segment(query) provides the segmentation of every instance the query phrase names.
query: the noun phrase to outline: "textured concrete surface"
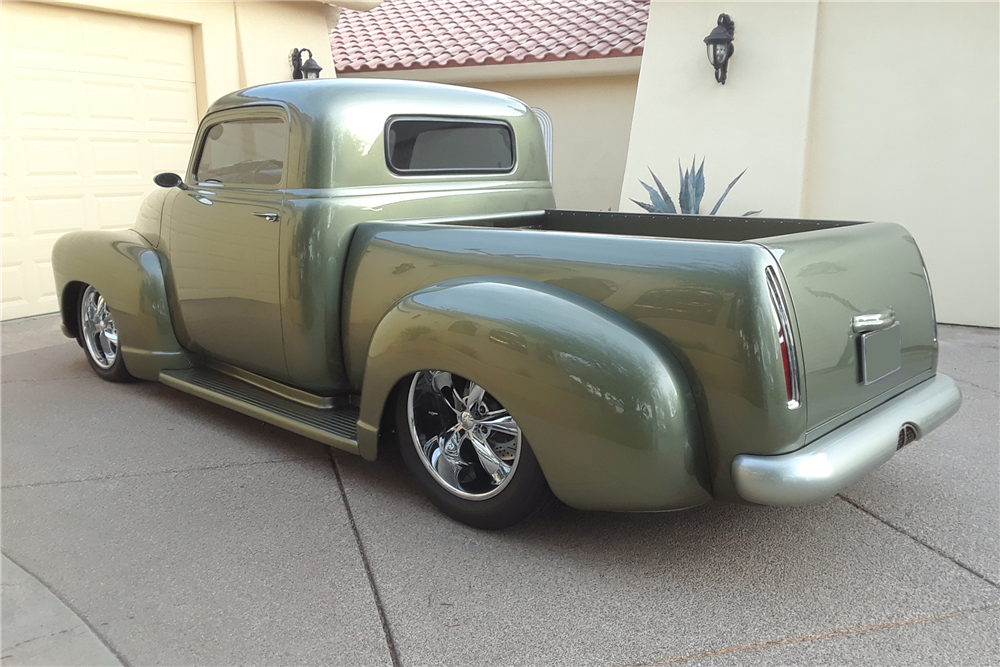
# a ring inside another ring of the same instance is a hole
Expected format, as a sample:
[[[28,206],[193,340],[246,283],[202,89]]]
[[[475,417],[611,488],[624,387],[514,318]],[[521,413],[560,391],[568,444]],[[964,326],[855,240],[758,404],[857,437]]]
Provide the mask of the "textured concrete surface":
[[[996,330],[956,327],[941,327],[939,370],[957,380],[963,395],[963,405],[959,413],[925,440],[900,452],[890,463],[843,494],[910,535],[988,577],[993,583],[1000,583],[1000,453],[998,427],[1000,420],[1000,394],[997,387],[1000,374],[1000,336]]]
[[[2,583],[0,590],[0,603],[2,607],[2,645],[0,657],[7,664],[29,665],[41,667],[60,664],[77,664],[115,666],[122,664],[115,655],[101,642],[96,634],[68,607],[36,578],[4,556],[0,560]]]
[[[685,513],[640,515],[585,513],[562,507],[534,523],[495,533],[473,530],[444,518],[410,486],[397,455],[372,463],[348,456],[156,384],[113,385],[94,377],[76,344],[59,337],[56,317],[4,323],[1,328],[2,552],[28,571],[3,563],[3,664],[276,664],[389,665],[771,665],[981,665],[1000,664],[1000,499],[998,495],[998,331],[941,327],[941,370],[958,379],[966,399],[960,415],[834,500],[806,508],[753,508],[712,504]],[[42,636],[48,627],[52,646],[30,656],[10,651],[8,637]],[[80,639],[109,652],[102,659],[65,647]],[[13,585],[46,593],[11,602]]]

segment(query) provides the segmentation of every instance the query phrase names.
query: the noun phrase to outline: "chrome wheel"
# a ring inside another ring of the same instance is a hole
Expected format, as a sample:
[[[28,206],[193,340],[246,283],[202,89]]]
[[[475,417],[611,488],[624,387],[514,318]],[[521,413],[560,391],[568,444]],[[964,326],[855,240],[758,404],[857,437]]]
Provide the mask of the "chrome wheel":
[[[522,431],[505,408],[480,386],[468,380],[444,371],[422,371],[414,376],[409,388],[406,404],[407,425],[419,459],[435,481],[450,493],[467,500],[484,500],[496,496],[510,483],[517,469],[522,453]]]
[[[81,336],[90,359],[101,369],[110,370],[118,358],[119,346],[118,332],[110,312],[104,299],[92,286],[87,286],[81,298],[80,313]]]

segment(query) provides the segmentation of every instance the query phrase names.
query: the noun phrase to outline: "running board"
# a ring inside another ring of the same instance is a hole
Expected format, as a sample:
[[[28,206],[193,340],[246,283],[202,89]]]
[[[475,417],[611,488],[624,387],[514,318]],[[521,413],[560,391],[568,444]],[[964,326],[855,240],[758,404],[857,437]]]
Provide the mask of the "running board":
[[[234,410],[327,445],[358,454],[357,433],[358,408],[348,405],[326,408],[310,407],[285,398],[226,374],[206,368],[160,371],[159,381],[171,387]]]

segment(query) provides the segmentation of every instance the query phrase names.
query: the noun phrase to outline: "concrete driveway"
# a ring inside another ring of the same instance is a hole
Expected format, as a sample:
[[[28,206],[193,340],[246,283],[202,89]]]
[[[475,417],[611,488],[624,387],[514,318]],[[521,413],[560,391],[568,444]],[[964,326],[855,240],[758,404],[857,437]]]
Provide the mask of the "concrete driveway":
[[[2,456],[3,664],[532,665],[827,665],[983,665],[1000,663],[1000,469],[998,447],[998,331],[942,326],[940,369],[958,380],[966,400],[959,415],[835,500],[806,508],[762,508],[713,504],[680,513],[636,515],[579,512],[563,507],[533,524],[489,534],[447,520],[409,486],[399,457],[368,463],[155,383],[116,385],[97,379],[76,344],[61,337],[55,316],[2,324]]]

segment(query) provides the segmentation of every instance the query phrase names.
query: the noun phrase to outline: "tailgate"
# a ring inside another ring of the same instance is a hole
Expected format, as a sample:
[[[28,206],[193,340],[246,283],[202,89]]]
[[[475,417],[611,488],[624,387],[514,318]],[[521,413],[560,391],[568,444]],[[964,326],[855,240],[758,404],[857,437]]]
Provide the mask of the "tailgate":
[[[931,374],[936,368],[937,346],[930,287],[916,243],[903,227],[888,223],[867,223],[756,240],[771,251],[780,265],[789,291],[798,330],[798,345],[804,370],[808,441],[833,428]]]

